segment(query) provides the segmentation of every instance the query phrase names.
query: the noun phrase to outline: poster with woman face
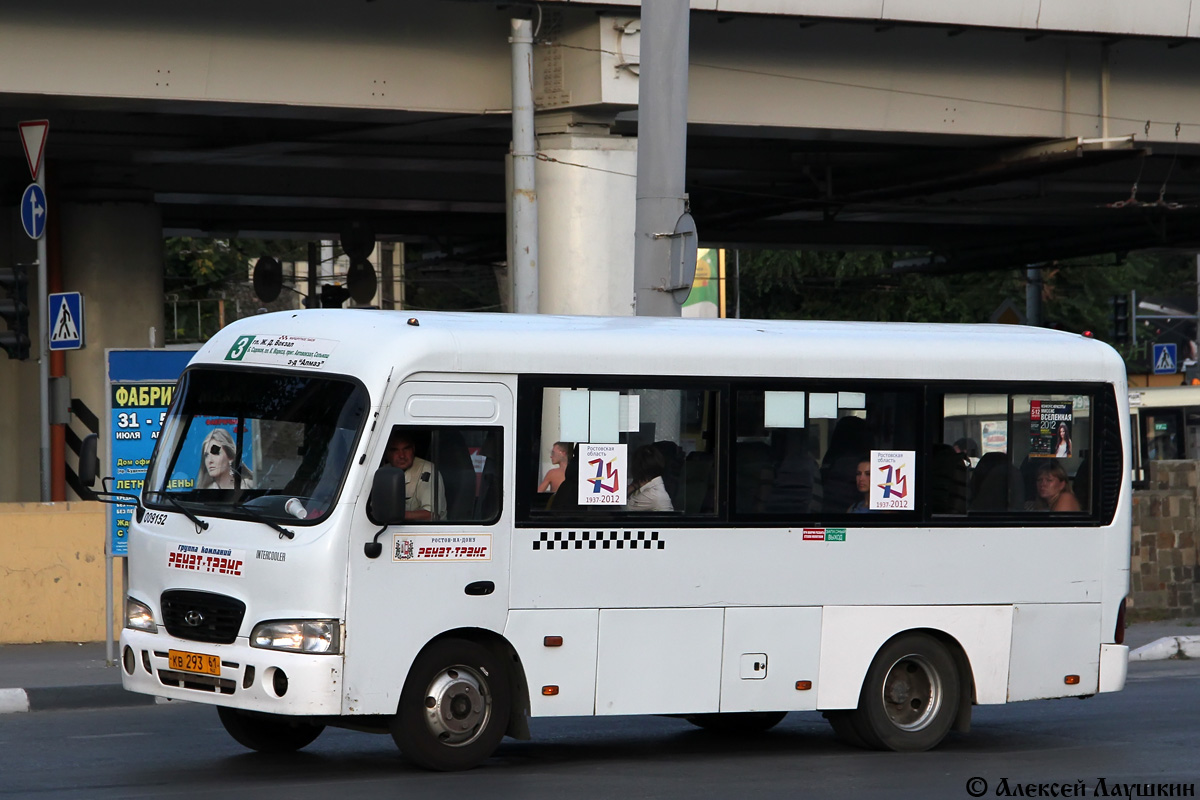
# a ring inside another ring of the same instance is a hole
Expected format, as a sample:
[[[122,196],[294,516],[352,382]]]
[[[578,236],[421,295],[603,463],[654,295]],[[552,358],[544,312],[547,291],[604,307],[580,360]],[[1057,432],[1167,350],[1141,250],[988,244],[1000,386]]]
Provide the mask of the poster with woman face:
[[[1073,404],[1067,401],[1032,400],[1030,404],[1030,457],[1067,457],[1074,455],[1071,437],[1071,431],[1073,424]]]

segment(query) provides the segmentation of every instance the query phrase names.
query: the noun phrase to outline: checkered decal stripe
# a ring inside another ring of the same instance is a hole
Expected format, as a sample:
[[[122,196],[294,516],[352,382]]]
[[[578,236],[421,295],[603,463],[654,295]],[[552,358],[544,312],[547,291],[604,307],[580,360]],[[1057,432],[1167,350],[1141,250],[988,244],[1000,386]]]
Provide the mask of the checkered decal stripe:
[[[659,531],[630,531],[570,531],[540,532],[539,538],[532,543],[533,550],[603,549],[632,550],[665,549],[665,541],[659,538]]]

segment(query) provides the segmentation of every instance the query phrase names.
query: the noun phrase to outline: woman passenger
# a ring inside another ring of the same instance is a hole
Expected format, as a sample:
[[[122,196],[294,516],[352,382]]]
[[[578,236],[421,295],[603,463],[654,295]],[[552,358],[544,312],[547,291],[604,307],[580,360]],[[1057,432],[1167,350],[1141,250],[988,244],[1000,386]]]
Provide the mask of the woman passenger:
[[[645,445],[634,451],[630,465],[630,493],[627,499],[627,509],[631,511],[649,511],[670,512],[674,510],[672,502],[662,477],[665,470],[665,460],[661,452],[652,445]]]
[[[847,509],[849,513],[871,513],[869,502],[870,490],[871,464],[869,459],[863,458],[858,461],[855,472],[855,489],[859,498]]]
[[[1066,471],[1056,459],[1039,464],[1037,468],[1035,484],[1037,496],[1037,509],[1055,512],[1069,512],[1082,510],[1080,504],[1070,488]]]

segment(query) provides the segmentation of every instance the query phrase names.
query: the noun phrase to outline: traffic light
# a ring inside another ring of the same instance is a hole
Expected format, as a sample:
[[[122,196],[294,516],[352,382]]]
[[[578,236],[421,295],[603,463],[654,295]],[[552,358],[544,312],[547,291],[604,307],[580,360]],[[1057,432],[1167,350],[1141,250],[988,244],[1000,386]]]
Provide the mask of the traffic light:
[[[27,297],[28,276],[23,267],[0,268],[0,284],[7,296],[0,300],[0,317],[7,323],[7,331],[0,331],[0,345],[11,359],[24,360],[30,358],[29,309]]]
[[[321,286],[320,297],[320,304],[322,308],[340,308],[343,304],[350,296],[350,292],[346,287],[335,284],[325,284]]]
[[[1112,305],[1112,342],[1122,344],[1129,342],[1130,330],[1129,296],[1125,294],[1112,295],[1111,301]]]

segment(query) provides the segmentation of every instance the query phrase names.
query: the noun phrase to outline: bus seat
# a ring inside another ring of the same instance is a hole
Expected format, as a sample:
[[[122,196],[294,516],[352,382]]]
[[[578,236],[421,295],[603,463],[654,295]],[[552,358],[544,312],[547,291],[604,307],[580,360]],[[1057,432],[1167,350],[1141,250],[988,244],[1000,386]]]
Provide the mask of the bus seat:
[[[704,507],[705,498],[711,498],[714,474],[713,465],[713,455],[707,452],[695,451],[686,455],[684,470],[684,508],[688,514],[704,513],[712,509]]]
[[[735,510],[743,513],[761,511],[763,502],[770,489],[773,476],[770,448],[766,443],[758,441],[737,442],[735,453],[735,475],[736,485]]]
[[[680,512],[685,506],[684,501],[685,485],[683,481],[683,474],[685,463],[685,455],[682,449],[674,442],[667,440],[653,442],[653,447],[662,454],[664,462],[664,471],[662,475],[663,484],[672,502],[673,508]]]
[[[445,487],[447,521],[464,521],[472,519],[475,512],[476,488],[476,477],[469,451],[461,434],[453,429],[441,429],[436,434],[437,441],[433,461]]]
[[[929,500],[931,513],[944,514],[965,514],[967,509],[967,488],[969,477],[969,471],[966,460],[948,444],[935,444],[930,457],[929,468]]]

